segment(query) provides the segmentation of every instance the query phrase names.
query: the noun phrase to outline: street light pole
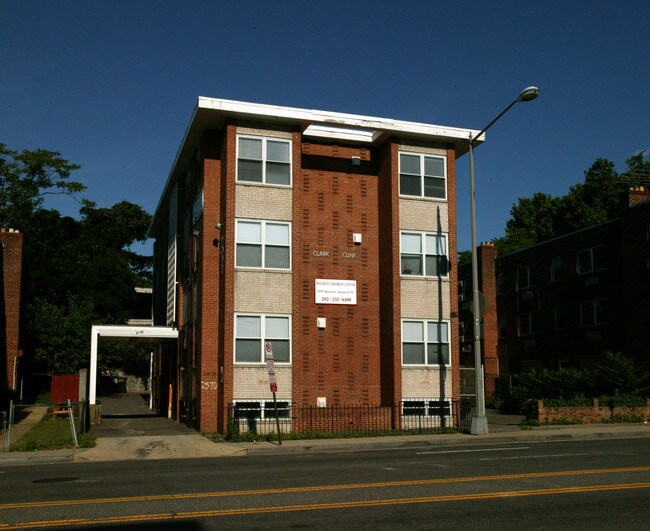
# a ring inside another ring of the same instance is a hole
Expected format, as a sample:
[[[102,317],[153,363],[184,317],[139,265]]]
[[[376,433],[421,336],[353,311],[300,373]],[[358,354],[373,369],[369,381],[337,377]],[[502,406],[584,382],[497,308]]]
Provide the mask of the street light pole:
[[[532,86],[526,88],[495,118],[475,136],[470,133],[469,139],[470,175],[470,199],[471,221],[472,269],[472,286],[473,290],[472,307],[474,322],[473,330],[474,338],[475,382],[476,403],[471,425],[471,435],[488,435],[488,424],[485,409],[485,397],[481,350],[481,335],[480,324],[482,316],[479,301],[478,268],[478,263],[476,233],[475,181],[474,172],[474,157],[473,150],[475,142],[511,108],[517,103],[533,100],[540,94],[537,87]]]

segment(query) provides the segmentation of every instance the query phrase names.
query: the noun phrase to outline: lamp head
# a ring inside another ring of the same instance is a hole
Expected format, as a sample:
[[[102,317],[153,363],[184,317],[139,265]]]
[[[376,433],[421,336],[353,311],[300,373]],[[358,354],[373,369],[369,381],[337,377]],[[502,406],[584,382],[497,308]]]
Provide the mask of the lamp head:
[[[516,101],[521,102],[526,102],[534,99],[538,96],[540,91],[538,87],[533,86],[529,86],[522,91],[518,96]]]

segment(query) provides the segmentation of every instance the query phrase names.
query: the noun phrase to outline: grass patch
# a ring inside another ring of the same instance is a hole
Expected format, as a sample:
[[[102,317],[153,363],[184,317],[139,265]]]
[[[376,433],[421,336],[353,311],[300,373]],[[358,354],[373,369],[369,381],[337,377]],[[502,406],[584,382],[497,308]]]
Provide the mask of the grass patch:
[[[27,434],[17,441],[11,443],[10,451],[24,451],[47,450],[73,448],[74,444],[71,431],[69,419],[53,418],[47,413],[41,421],[32,428]],[[85,434],[78,435],[79,448],[91,448],[95,446],[95,438]]]
[[[224,435],[217,432],[200,432],[201,435],[206,438],[212,442],[219,443],[225,442],[225,440]]]

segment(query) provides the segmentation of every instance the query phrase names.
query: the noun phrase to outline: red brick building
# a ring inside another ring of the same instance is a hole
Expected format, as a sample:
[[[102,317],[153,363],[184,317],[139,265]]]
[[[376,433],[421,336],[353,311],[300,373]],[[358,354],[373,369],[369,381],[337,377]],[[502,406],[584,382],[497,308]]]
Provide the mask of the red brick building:
[[[272,343],[280,409],[293,406],[372,405],[401,413],[416,410],[426,414],[449,410],[448,405],[459,396],[458,364],[457,271],[448,258],[456,256],[456,159],[467,152],[470,130],[354,115],[200,98],[162,194],[150,232],[155,239],[154,323],[179,327],[178,346],[158,350],[156,371],[162,382],[158,406],[171,405],[172,415],[204,432],[225,430],[229,407],[244,408],[263,419],[272,401],[263,344]]]
[[[2,281],[0,285],[1,294],[0,301],[2,308],[0,312],[1,323],[0,328],[2,335],[0,342],[0,372],[0,380],[3,386],[9,393],[18,390],[20,375],[19,356],[21,355],[20,344],[21,289],[22,277],[23,234],[11,229],[1,229],[0,234],[0,243],[2,247]]]
[[[481,356],[484,374],[485,395],[490,397],[494,394],[497,379],[500,373],[500,365],[498,355],[498,332],[496,267],[497,249],[492,242],[483,242],[477,249],[479,291],[483,296],[480,304],[482,311],[481,329],[482,349]],[[460,332],[459,337],[459,365],[461,369],[473,369],[475,365],[474,348],[474,318],[472,310],[472,297],[473,293],[471,263],[459,264],[458,271],[459,283],[458,287]],[[462,383],[467,383],[467,394],[474,394],[475,381],[474,374],[471,370],[461,379]],[[462,388],[460,393],[464,393],[466,389]]]
[[[650,321],[647,314],[650,303],[650,193],[641,187],[627,191],[621,203],[620,216],[607,222],[571,233],[511,254],[497,257],[494,247],[483,243],[479,249],[480,280],[486,299],[483,354],[486,368],[486,393],[493,387],[495,376],[518,373],[533,368],[557,369],[563,367],[589,368],[596,364],[604,350],[620,351],[647,361],[650,351]],[[471,297],[471,272],[460,267],[459,294]],[[472,349],[461,340],[461,366]],[[498,359],[498,370],[490,369],[495,363]]]

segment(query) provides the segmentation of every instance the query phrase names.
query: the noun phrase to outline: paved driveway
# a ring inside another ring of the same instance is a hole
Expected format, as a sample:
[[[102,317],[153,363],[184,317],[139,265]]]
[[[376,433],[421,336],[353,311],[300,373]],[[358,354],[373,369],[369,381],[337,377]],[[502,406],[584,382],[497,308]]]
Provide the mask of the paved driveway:
[[[89,432],[91,436],[100,438],[109,437],[123,437],[153,435],[165,435],[196,434],[197,432],[181,423],[158,415],[155,411],[149,409],[149,400],[148,395],[137,393],[123,393],[100,397],[102,418],[100,423],[92,426]]]
[[[135,393],[127,393],[100,397],[102,412],[101,422],[91,427],[88,434],[96,438],[96,447],[78,451],[74,461],[100,461],[200,457],[213,457],[227,455],[244,455],[246,450],[238,446],[226,443],[215,443],[181,423],[158,415],[148,407],[148,396]]]

